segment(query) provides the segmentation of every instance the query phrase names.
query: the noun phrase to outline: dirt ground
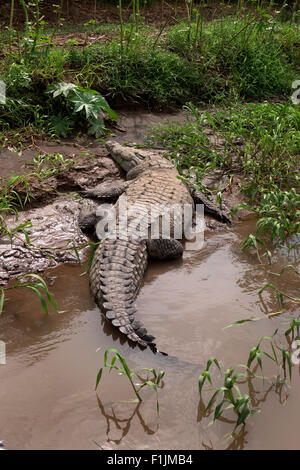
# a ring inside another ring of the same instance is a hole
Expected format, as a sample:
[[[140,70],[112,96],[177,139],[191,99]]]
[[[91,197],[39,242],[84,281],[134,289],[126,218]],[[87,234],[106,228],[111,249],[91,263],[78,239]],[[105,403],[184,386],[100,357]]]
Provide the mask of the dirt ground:
[[[64,0],[63,7],[60,15],[66,23],[74,25],[84,23],[90,20],[95,20],[100,23],[119,23],[119,11],[117,5],[109,5],[108,2],[95,2],[94,0],[78,1]],[[186,16],[186,8],[183,2],[175,1],[171,2],[162,1],[153,3],[148,6],[144,6],[142,1],[141,16],[147,24],[161,25],[169,20],[171,24]],[[211,2],[202,8],[203,15],[208,21],[223,14],[225,9],[228,15],[232,13],[236,10],[236,5],[223,5],[218,2]],[[41,17],[50,25],[58,23],[58,15],[53,11],[52,2],[45,2],[46,4],[40,6]],[[10,1],[2,0],[0,7],[0,22],[6,26],[9,24],[10,12]],[[24,22],[24,14],[21,5],[15,4],[14,21],[14,25],[21,27]],[[124,22],[129,21],[132,10],[130,6],[123,5],[123,18]]]

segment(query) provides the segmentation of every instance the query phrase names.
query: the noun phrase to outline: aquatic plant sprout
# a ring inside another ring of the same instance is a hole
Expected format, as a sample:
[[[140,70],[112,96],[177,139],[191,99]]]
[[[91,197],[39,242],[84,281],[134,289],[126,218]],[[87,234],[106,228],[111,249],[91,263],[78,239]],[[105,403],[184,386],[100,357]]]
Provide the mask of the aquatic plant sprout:
[[[162,380],[165,374],[162,370],[157,372],[155,368],[143,368],[139,371],[135,372],[131,371],[125,359],[117,349],[113,348],[108,348],[104,353],[104,362],[103,366],[99,370],[97,376],[95,389],[97,390],[99,386],[102,376],[104,368],[109,368],[109,373],[113,369],[117,371],[122,375],[126,376],[136,396],[138,402],[142,402],[142,398],[140,392],[143,388],[147,387],[151,389],[156,395],[156,406],[157,416],[159,413],[158,388],[163,385]],[[134,377],[137,377],[143,381],[142,385],[138,386],[134,384]],[[146,379],[143,379],[142,376],[143,371],[145,371],[152,374],[152,378],[147,377]],[[109,353],[114,353],[110,363],[108,363],[108,357]],[[116,365],[117,360],[120,365]]]

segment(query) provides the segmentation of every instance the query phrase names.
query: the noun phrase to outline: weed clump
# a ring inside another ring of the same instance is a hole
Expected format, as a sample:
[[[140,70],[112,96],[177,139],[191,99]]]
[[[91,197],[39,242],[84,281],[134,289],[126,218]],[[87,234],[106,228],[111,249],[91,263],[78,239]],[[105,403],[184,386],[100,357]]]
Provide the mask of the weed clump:
[[[300,114],[299,109],[288,102],[284,103],[270,103],[265,102],[234,105],[226,109],[215,108],[212,112],[201,113],[192,103],[187,108],[189,115],[188,121],[182,125],[174,124],[159,126],[153,129],[148,141],[149,145],[158,144],[169,150],[171,157],[175,160],[179,172],[199,185],[206,174],[218,168],[230,175],[235,167],[241,176],[241,189],[248,198],[248,204],[242,206],[255,212],[259,217],[257,230],[271,236],[272,241],[282,242],[286,237],[299,233],[300,228],[299,221],[300,200],[299,195],[299,182]],[[206,135],[207,128],[223,140],[222,149],[216,148]],[[236,145],[237,140],[241,145]]]
[[[193,61],[198,61],[203,70],[206,86],[206,95],[209,99],[213,98],[218,100],[234,89],[238,97],[247,99],[283,95],[287,96],[290,92],[292,80],[296,78],[295,70],[299,65],[294,48],[298,30],[297,26],[288,28],[276,22],[270,26],[268,22],[255,21],[255,18],[248,18],[241,20],[235,17],[230,17],[220,21],[214,21],[204,26],[201,35],[201,39],[197,38],[197,24],[182,23],[170,29],[165,38],[164,46],[169,50]]]
[[[189,99],[200,100],[203,96],[203,74],[201,68],[176,54],[161,49],[143,48],[136,49],[126,54],[122,54],[121,47],[118,43],[113,43],[108,46],[94,46],[82,51],[71,51],[68,58],[68,62],[71,67],[85,67],[88,63],[91,71],[96,65],[100,80],[100,90],[108,97],[113,98],[120,97],[126,102],[133,102],[151,106],[155,105],[161,108],[182,105]]]
[[[48,132],[61,125],[61,120],[52,120],[49,127],[49,116],[55,114],[44,91],[48,86],[57,83],[66,82],[99,92],[113,104],[137,103],[150,108],[163,109],[181,106],[187,102],[196,104],[221,102],[225,100],[264,99],[276,96],[290,97],[292,84],[300,65],[298,44],[299,28],[296,24],[280,22],[278,14],[259,10],[245,14],[241,11],[232,16],[205,22],[201,13],[201,1],[192,12],[189,1],[186,20],[172,27],[166,24],[159,29],[146,27],[141,20],[138,3],[134,3],[133,13],[129,23],[125,23],[120,9],[119,37],[114,36],[107,41],[79,48],[75,40],[70,40],[62,47],[55,43],[57,28],[47,34],[45,22],[40,22],[39,10],[34,10],[36,22],[33,26],[27,18],[23,37],[11,27],[2,45],[5,57],[0,68],[0,77],[7,85],[7,103],[0,106],[0,123],[3,129],[17,129],[31,125]],[[96,24],[89,22],[86,27],[86,32],[98,28]],[[65,119],[64,128],[73,127]]]

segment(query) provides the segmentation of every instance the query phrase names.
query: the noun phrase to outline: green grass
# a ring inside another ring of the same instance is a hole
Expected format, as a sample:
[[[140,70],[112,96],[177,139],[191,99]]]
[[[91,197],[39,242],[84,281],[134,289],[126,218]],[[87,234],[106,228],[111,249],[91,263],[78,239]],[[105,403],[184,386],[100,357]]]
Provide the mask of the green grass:
[[[230,106],[226,109],[215,108],[214,112],[201,113],[192,105],[188,108],[191,117],[184,125],[172,124],[155,127],[147,140],[150,145],[159,145],[169,150],[170,156],[174,159],[181,174],[201,187],[201,182],[207,173],[219,168],[229,174],[238,172],[242,178],[241,188],[249,200],[248,207],[259,215],[258,230],[270,235],[273,240],[284,240],[286,237],[300,232],[299,215],[300,211],[299,184],[300,109],[288,103],[270,103],[264,102]],[[222,138],[222,147],[216,146],[207,136],[206,129],[211,129],[215,135]]]
[[[36,154],[33,159],[32,165],[33,171],[29,174],[11,175],[7,181],[0,179],[1,186],[0,187],[0,238],[8,236],[11,243],[15,234],[21,232],[26,236],[26,241],[30,246],[30,241],[25,228],[32,227],[30,222],[23,224],[17,225],[14,229],[10,230],[7,225],[7,219],[10,215],[15,217],[17,223],[19,211],[24,209],[28,202],[34,199],[31,190],[31,184],[33,180],[39,180],[45,182],[46,179],[60,172],[71,168],[75,166],[75,161],[73,157],[65,158],[60,153],[55,154]]]
[[[299,70],[299,25],[282,23],[275,17],[246,15],[223,18],[208,23],[184,22],[160,31],[156,28],[134,23],[123,24],[121,37],[115,25],[99,25],[89,22],[84,27],[86,31],[113,31],[113,40],[81,48],[70,42],[61,47],[53,45],[57,31],[29,29],[28,38],[36,42],[34,47],[13,31],[13,48],[10,53],[7,45],[2,44],[5,58],[0,67],[0,76],[7,84],[7,104],[0,107],[0,125],[7,133],[9,129],[23,129],[32,124],[40,131],[47,130],[49,114],[53,114],[45,90],[50,84],[66,81],[99,91],[112,103],[138,103],[150,108],[163,110],[180,106],[189,101],[195,104],[212,103],[236,100],[265,99],[279,96],[287,98],[291,93],[291,86]]]
[[[140,391],[146,387],[150,388],[156,395],[156,407],[157,415],[159,415],[158,389],[163,386],[162,380],[166,372],[161,370],[158,372],[153,368],[142,368],[141,370],[134,372],[130,369],[125,359],[117,349],[113,348],[108,348],[104,354],[104,362],[97,375],[95,390],[99,387],[103,372],[104,369],[108,368],[110,373],[113,368],[121,375],[126,376],[136,396],[136,400],[130,400],[130,402],[142,402],[142,399]],[[114,353],[110,363],[108,363],[108,357],[109,353]],[[142,385],[136,385],[135,380],[142,381]],[[142,376],[145,371],[147,373],[147,377],[143,378]],[[150,372],[153,377],[148,377]],[[117,361],[121,365],[116,365]]]
[[[88,63],[91,71],[95,63],[100,78],[98,86],[103,93],[110,99],[120,97],[126,102],[141,103],[145,105],[155,105],[162,109],[167,106],[172,107],[180,105],[193,98],[200,99],[202,93],[201,89],[202,83],[202,73],[200,69],[186,59],[182,59],[178,55],[159,49],[144,48],[140,46],[126,54],[122,54],[120,45],[114,42],[107,46],[96,46],[88,48],[84,51],[75,50],[70,52],[68,59],[70,67],[82,68]]]
[[[35,293],[39,299],[42,307],[45,313],[48,314],[49,312],[47,300],[58,314],[57,306],[52,296],[46,283],[42,277],[36,274],[32,273],[28,273],[18,278],[11,286],[7,287],[0,288],[0,315],[2,314],[4,307],[5,298],[5,294],[10,290],[23,288],[29,289]]]
[[[271,28],[267,21],[262,23],[251,18],[246,19],[230,18],[205,24],[200,37],[195,22],[190,27],[186,22],[169,29],[165,37],[141,35],[137,34],[123,54],[121,46],[116,42],[109,44],[90,46],[83,50],[75,49],[71,50],[68,57],[68,62],[71,66],[79,69],[88,65],[90,71],[96,68],[98,74],[101,91],[112,97],[120,94],[124,100],[145,103],[151,106],[175,106],[187,101],[196,103],[208,101],[219,101],[233,94],[240,99],[265,98],[280,95],[289,96],[292,82],[297,76],[296,70],[299,66],[296,46],[299,35],[299,27],[292,25],[288,27],[277,22]]]
[[[275,96],[279,94],[286,95],[290,94],[291,84],[296,75],[295,69],[299,66],[299,55],[295,46],[299,40],[299,27],[292,25],[288,27],[278,22],[271,25],[266,21],[262,22],[252,17],[243,19],[229,17],[220,21],[216,20],[204,26],[200,38],[195,22],[190,26],[186,23],[182,23],[169,30],[165,38],[164,47],[173,52],[184,57],[189,57],[193,62],[197,61],[204,72],[204,76],[207,81],[206,86],[206,93],[208,98],[220,99],[234,89],[238,97],[246,99]]]

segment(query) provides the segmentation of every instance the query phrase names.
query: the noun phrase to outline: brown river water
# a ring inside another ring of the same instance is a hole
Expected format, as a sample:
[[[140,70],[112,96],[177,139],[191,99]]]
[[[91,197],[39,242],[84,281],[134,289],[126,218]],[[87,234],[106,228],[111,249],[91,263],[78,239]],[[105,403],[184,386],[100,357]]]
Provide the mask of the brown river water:
[[[0,410],[1,436],[9,448],[18,449],[79,449],[92,449],[98,446],[109,449],[200,449],[205,447],[224,448],[231,446],[239,448],[299,448],[299,431],[300,413],[298,404],[300,385],[299,375],[296,366],[288,399],[283,405],[274,390],[268,392],[269,384],[255,383],[255,396],[262,413],[251,417],[241,437],[235,441],[224,441],[224,435],[232,429],[232,424],[220,421],[209,427],[210,417],[200,420],[197,380],[207,359],[216,356],[224,368],[246,362],[249,351],[261,335],[271,334],[279,323],[278,319],[267,319],[224,329],[229,324],[239,319],[261,316],[277,308],[275,299],[267,293],[262,302],[256,293],[266,277],[251,269],[255,264],[254,257],[241,252],[240,244],[253,226],[253,222],[239,224],[232,232],[210,234],[200,252],[187,251],[181,261],[150,264],[138,299],[139,317],[156,338],[160,349],[180,359],[163,358],[132,347],[115,335],[109,325],[101,321],[99,311],[90,298],[87,276],[79,276],[84,270],[84,266],[66,265],[48,271],[47,278],[53,284],[51,289],[63,313],[47,316],[42,313],[39,302],[32,293],[20,290],[10,294],[1,322],[1,339],[7,343],[7,365],[1,365]],[[141,406],[123,401],[135,398],[125,378],[113,372],[109,375],[105,373],[97,395],[94,390],[96,375],[103,362],[103,352],[110,347],[116,347],[124,356],[133,370],[147,366],[165,370],[164,387],[159,391],[160,417],[156,416],[154,397],[151,390],[144,390]],[[280,283],[281,289],[296,295],[296,279],[292,273],[286,273]],[[278,259],[273,269],[282,265],[283,259]]]
[[[233,429],[233,410],[225,413],[223,419],[210,426],[212,415],[202,418],[198,389],[198,378],[210,357],[217,357],[223,370],[246,362],[251,348],[256,345],[260,336],[269,335],[284,321],[283,317],[266,318],[266,314],[278,310],[276,297],[267,291],[260,297],[257,292],[265,281],[272,282],[293,296],[299,295],[299,281],[293,271],[288,271],[280,278],[254,269],[258,262],[255,254],[241,251],[241,244],[249,233],[254,230],[255,221],[249,218],[235,224],[232,229],[206,233],[204,247],[199,251],[185,251],[183,259],[171,262],[154,262],[150,264],[137,302],[139,318],[156,338],[159,349],[168,353],[172,357],[165,357],[135,348],[122,338],[101,318],[99,310],[91,299],[87,276],[83,274],[85,266],[66,264],[44,273],[61,313],[44,314],[36,296],[27,289],[10,292],[0,323],[0,338],[7,345],[7,364],[0,366],[0,437],[9,449],[216,449],[234,448],[241,449],[291,449],[300,447],[300,411],[299,402],[300,380],[298,367],[294,365],[292,383],[287,400],[275,392],[269,383],[255,380],[250,395],[255,405],[261,409],[261,413],[250,418],[240,435],[234,440],[226,440],[225,435]],[[96,375],[103,362],[104,351],[111,347],[117,348],[126,359],[132,371],[146,366],[166,370],[163,386],[159,391],[160,415],[156,414],[155,396],[149,388],[142,391],[143,402],[139,404],[127,402],[135,397],[126,379],[114,371],[109,375],[105,370],[97,394],[94,390]],[[271,271],[278,272],[286,264],[299,265],[299,253],[278,252],[274,257]],[[262,320],[224,329],[233,322],[252,317],[264,317]],[[265,375],[275,375],[275,367],[265,365]],[[219,376],[212,367],[212,377],[218,384]],[[242,386],[243,391],[249,393],[248,387]],[[300,313],[294,306],[293,314]]]

